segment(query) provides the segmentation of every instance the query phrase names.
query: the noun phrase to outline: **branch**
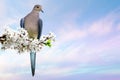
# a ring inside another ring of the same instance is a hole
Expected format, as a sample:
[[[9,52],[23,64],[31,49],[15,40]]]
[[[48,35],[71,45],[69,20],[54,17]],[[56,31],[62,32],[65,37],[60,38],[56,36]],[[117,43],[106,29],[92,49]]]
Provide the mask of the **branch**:
[[[33,51],[37,52],[41,50],[43,48],[41,47],[47,46],[51,47],[51,44],[54,40],[55,42],[55,35],[54,37],[53,33],[49,33],[48,35],[42,36],[40,40],[36,39],[33,39],[28,37],[28,33],[25,29],[21,28],[17,31],[11,30],[10,29],[6,29],[4,34],[0,37],[0,42],[2,46],[1,49],[5,49],[4,50],[8,49],[12,49],[16,50],[20,53],[27,51],[28,52],[29,51]]]

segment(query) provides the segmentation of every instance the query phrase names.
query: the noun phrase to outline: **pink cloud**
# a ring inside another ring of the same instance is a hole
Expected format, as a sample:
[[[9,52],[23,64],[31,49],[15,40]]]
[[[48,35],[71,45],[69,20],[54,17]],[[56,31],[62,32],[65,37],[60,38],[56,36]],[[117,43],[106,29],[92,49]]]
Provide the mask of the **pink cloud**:
[[[120,24],[117,25],[117,30],[120,31]]]
[[[108,35],[113,32],[114,32],[114,28],[116,25],[115,21],[116,22],[118,20],[120,20],[119,13],[116,13],[116,11],[114,11],[105,16],[91,23],[87,23],[83,24],[86,26],[81,26],[76,23],[76,20],[79,15],[76,14],[78,13],[68,14],[68,16],[72,16],[70,17],[68,17],[66,16],[64,23],[60,26],[60,29],[58,29],[59,37],[58,41],[59,40],[60,40],[62,44],[62,42],[70,41],[78,39],[83,39],[88,37],[89,35],[92,36],[100,37],[101,36]],[[119,29],[119,24],[118,26],[118,31]],[[83,27],[81,30],[80,27]]]
[[[61,43],[63,43],[69,41],[76,40],[77,39],[81,39],[86,36],[86,31],[83,30],[78,27],[80,27],[76,22],[77,17],[79,16],[78,13],[73,12],[65,15],[64,14],[64,18],[65,18],[63,22],[63,24],[61,24],[59,29],[57,30],[58,34],[58,41],[59,39]]]
[[[111,13],[104,17],[100,19],[98,19],[98,20],[93,22],[88,29],[88,32],[93,35],[97,36],[101,36],[106,35],[112,32],[114,27],[115,27],[115,21],[120,20],[119,18],[119,14],[115,12],[111,12]]]
[[[72,25],[73,26],[75,27],[70,27],[72,26],[68,27],[64,27],[64,29],[62,29],[58,32],[60,32],[59,37],[59,41],[60,39],[61,43],[68,41],[79,39],[81,38],[81,39],[86,36],[86,32],[82,30],[81,31],[78,27],[77,29],[76,26]],[[67,25],[66,24],[66,26],[67,26]]]

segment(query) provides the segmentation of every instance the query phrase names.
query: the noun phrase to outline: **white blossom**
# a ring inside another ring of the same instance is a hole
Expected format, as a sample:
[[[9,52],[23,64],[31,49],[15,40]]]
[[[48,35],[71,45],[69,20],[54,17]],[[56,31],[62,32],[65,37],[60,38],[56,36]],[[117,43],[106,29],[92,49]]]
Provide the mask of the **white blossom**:
[[[42,36],[40,40],[36,39],[29,38],[28,33],[25,29],[21,28],[17,31],[13,30],[9,28],[4,30],[6,31],[3,33],[2,37],[0,37],[0,40],[2,47],[0,48],[5,50],[8,49],[14,49],[18,51],[20,53],[27,51],[28,52],[33,51],[37,52],[41,50],[43,46],[49,46],[53,40],[54,41],[55,41],[55,37],[53,33],[50,33],[47,35]],[[49,39],[51,42],[50,41],[48,45],[47,43]]]

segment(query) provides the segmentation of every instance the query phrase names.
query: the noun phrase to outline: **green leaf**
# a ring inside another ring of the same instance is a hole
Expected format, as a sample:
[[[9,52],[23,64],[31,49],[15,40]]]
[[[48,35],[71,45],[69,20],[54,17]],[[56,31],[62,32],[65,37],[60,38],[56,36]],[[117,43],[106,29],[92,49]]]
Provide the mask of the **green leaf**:
[[[52,45],[51,44],[51,40],[49,38],[45,44],[47,46],[51,47]]]

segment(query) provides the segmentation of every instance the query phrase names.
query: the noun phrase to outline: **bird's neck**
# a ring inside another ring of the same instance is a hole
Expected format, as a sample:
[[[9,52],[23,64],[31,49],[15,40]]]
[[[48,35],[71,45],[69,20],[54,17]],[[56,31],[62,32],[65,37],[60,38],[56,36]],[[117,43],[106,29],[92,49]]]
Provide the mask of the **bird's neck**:
[[[33,9],[31,13],[39,15],[39,11],[34,10]]]

